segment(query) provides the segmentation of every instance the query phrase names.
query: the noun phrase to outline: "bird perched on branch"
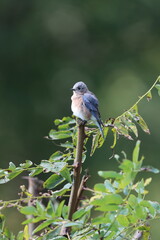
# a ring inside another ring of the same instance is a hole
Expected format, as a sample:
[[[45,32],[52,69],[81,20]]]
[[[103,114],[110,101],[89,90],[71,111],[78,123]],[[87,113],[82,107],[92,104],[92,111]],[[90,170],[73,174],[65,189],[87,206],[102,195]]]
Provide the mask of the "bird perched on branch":
[[[73,86],[72,91],[73,89],[73,94],[71,98],[72,102],[71,107],[73,114],[74,115],[84,121],[92,120],[99,128],[102,135],[103,137],[103,132],[102,128],[103,124],[101,120],[99,111],[98,106],[98,100],[94,94],[88,90],[88,88],[84,82],[78,82]]]

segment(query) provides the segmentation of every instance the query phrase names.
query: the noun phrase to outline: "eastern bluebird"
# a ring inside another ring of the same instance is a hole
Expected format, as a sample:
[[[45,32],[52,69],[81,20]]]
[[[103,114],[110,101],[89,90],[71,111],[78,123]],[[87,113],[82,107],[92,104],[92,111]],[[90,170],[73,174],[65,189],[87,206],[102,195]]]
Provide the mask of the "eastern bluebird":
[[[88,90],[88,89],[85,83],[81,82],[78,82],[73,86],[72,91],[73,89],[73,94],[71,98],[72,102],[71,107],[73,114],[74,115],[79,118],[85,121],[92,120],[99,128],[102,135],[103,137],[103,132],[102,128],[103,124],[100,118],[100,114],[98,108],[98,100],[94,94]]]

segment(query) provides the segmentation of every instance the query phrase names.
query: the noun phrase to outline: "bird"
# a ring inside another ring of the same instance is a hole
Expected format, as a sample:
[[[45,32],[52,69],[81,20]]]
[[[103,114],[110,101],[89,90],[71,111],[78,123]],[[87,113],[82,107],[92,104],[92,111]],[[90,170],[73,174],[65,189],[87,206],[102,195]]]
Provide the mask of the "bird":
[[[79,118],[84,121],[87,121],[92,120],[94,124],[96,124],[98,127],[103,137],[103,130],[102,128],[103,124],[101,120],[99,109],[99,103],[97,97],[90,91],[89,91],[87,86],[84,82],[80,81],[80,82],[75,83],[71,90],[73,90],[73,94],[71,98],[72,102],[71,105],[71,109],[73,113],[73,115]]]

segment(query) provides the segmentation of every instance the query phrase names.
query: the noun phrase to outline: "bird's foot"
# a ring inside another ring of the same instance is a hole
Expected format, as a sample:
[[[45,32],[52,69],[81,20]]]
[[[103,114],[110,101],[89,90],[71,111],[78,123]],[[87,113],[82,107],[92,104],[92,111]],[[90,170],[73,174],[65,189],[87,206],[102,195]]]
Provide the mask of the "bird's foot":
[[[77,118],[77,122],[78,126],[81,126],[86,124],[87,122],[88,121]]]

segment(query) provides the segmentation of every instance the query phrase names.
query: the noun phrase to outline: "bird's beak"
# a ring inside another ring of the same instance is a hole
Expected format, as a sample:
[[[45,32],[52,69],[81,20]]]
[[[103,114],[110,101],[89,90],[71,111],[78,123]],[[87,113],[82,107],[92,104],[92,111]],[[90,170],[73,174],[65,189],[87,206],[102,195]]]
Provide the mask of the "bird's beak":
[[[76,91],[74,90],[76,89],[72,88],[69,90]]]

